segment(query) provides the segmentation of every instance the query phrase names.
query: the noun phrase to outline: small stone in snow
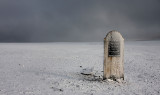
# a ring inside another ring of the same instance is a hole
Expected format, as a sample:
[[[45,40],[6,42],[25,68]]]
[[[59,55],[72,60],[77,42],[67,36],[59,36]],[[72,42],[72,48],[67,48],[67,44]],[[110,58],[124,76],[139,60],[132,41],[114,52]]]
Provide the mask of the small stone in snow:
[[[108,79],[107,80],[107,81],[112,82],[114,80]]]
[[[119,83],[122,83],[122,80],[120,79],[115,80]]]
[[[59,90],[63,92],[63,90],[61,89]]]

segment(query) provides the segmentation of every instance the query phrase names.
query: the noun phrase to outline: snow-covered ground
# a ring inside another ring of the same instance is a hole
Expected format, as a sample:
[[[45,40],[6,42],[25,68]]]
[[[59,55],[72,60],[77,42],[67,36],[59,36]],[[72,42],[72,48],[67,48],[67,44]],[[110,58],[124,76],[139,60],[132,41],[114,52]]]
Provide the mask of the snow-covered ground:
[[[136,41],[134,42],[125,42],[125,55],[124,59],[125,61],[124,66],[125,74],[125,79],[124,83],[120,83],[112,81],[110,82],[106,81],[102,81],[103,69],[103,43],[97,42],[84,43],[80,42],[76,43],[23,43],[0,43],[0,95],[62,95],[113,95],[145,95],[156,95],[160,94],[160,41]],[[90,72],[91,70],[92,75],[83,75],[84,71]]]

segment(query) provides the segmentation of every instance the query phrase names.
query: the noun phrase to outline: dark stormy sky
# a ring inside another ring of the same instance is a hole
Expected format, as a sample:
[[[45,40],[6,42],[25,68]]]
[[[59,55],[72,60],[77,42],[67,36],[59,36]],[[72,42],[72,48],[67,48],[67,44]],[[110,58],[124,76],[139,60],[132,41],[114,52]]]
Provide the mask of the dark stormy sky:
[[[118,30],[126,40],[160,40],[160,0],[0,0],[0,42],[58,42],[63,41],[61,42],[72,41],[103,41],[103,39],[108,32],[112,30]]]

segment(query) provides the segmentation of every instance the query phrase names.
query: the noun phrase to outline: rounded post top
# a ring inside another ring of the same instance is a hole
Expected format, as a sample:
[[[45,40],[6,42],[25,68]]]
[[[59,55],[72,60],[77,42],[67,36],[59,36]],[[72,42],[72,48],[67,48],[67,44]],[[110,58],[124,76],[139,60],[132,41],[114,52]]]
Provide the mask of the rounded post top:
[[[103,39],[107,40],[105,39],[110,40],[124,40],[124,39],[120,33],[117,31],[113,30],[109,32],[108,32],[105,38]]]

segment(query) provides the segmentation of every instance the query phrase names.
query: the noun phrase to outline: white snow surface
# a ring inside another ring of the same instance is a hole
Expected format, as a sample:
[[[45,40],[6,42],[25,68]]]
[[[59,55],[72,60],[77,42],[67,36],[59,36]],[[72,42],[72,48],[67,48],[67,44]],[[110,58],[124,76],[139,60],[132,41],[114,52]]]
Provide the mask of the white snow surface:
[[[128,42],[125,42],[124,60],[124,75],[125,79],[123,83],[119,83],[114,81],[102,81],[103,71],[103,42],[72,42],[38,43],[0,43],[0,95],[146,95],[156,95],[160,94],[160,41],[132,41]],[[85,70],[87,71],[87,75],[81,74]],[[90,70],[91,74],[88,74]]]

